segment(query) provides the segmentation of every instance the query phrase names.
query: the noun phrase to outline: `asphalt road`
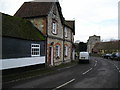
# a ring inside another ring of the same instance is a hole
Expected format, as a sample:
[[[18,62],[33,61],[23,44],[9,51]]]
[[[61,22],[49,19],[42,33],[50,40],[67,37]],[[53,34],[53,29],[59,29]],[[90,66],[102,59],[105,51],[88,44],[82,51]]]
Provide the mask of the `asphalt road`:
[[[119,68],[120,61],[114,61],[106,59],[94,57],[91,57],[90,59],[90,63],[88,64],[78,64],[74,66],[69,67],[60,69],[58,69],[58,72],[45,76],[41,77],[31,78],[31,79],[18,82],[13,83],[8,86],[10,88],[28,88],[26,89],[35,88],[48,88],[52,90],[55,90],[63,88],[96,88],[120,88],[120,82],[119,84],[120,78],[118,77],[120,73],[120,66]],[[5,87],[3,88],[8,88],[6,87]]]

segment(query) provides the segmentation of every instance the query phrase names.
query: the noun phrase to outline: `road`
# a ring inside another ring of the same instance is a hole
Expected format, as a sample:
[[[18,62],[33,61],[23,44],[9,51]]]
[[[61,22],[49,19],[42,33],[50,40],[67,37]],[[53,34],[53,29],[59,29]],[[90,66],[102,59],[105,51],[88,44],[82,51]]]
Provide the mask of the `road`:
[[[9,85],[9,88],[28,88],[26,89],[33,88],[48,88],[52,90],[55,90],[63,88],[96,88],[120,88],[120,82],[119,84],[120,78],[117,76],[119,76],[120,70],[119,66],[120,62],[120,61],[114,61],[106,59],[95,57],[91,57],[90,59],[90,63],[88,64],[78,64],[70,67],[59,69],[58,70],[56,73],[41,77],[31,78],[31,79],[18,82],[16,82],[12,84]]]

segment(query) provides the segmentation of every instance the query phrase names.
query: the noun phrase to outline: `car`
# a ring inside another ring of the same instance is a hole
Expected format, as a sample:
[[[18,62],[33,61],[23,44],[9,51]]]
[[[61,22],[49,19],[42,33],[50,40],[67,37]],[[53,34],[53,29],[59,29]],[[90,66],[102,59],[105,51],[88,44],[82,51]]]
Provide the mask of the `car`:
[[[89,53],[87,52],[80,52],[79,55],[79,63],[83,63],[82,62],[84,63],[85,62],[89,63]]]
[[[105,54],[101,56],[104,58],[109,59],[110,58],[112,54]]]
[[[112,54],[110,58],[110,59],[115,60],[120,60],[120,52],[115,52],[117,53],[112,53]]]

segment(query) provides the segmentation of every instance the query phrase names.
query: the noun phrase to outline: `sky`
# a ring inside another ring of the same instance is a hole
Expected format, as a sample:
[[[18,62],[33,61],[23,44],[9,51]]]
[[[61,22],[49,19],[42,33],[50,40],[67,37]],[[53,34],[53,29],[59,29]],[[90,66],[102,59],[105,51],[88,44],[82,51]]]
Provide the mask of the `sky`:
[[[117,39],[118,39],[118,4],[119,0],[59,0],[62,10],[63,16],[64,16],[66,20],[75,20],[75,41],[77,40],[85,42],[90,38],[88,37],[94,35],[101,36],[101,40],[106,41]],[[14,15],[15,13],[20,7],[24,2],[29,1],[34,1],[32,0],[0,0],[0,12],[11,15]],[[45,0],[41,0],[43,1]],[[48,1],[50,0],[46,0]]]

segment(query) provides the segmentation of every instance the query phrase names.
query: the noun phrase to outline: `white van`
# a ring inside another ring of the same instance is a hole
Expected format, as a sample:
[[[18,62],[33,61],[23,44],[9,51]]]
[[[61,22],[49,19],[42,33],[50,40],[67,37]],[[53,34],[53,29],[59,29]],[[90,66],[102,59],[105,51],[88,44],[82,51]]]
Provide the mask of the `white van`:
[[[79,55],[79,62],[88,62],[89,64],[89,53],[87,52],[80,52]]]

